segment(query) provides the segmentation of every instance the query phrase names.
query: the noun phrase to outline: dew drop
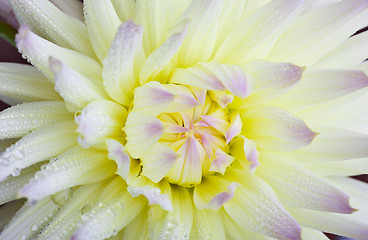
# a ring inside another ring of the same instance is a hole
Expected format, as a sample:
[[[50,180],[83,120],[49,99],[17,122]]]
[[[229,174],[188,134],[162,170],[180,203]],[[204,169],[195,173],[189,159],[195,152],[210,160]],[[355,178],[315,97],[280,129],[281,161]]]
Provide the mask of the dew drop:
[[[26,239],[26,235],[23,234],[20,238],[20,240],[25,240]]]
[[[33,231],[33,232],[37,231],[38,226],[36,225],[38,224],[35,224],[31,226],[31,231]]]

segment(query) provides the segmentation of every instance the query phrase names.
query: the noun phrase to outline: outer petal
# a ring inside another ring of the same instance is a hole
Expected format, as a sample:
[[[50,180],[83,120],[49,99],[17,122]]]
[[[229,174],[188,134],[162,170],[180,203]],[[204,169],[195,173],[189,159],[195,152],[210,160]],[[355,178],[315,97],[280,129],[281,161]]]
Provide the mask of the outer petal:
[[[214,62],[212,63],[206,63],[198,65],[194,67],[183,69],[177,69],[174,73],[170,81],[172,83],[183,84],[196,87],[203,88],[207,90],[226,90],[230,92],[234,95],[243,98],[247,97],[251,92],[251,86],[246,74],[241,67],[236,65],[221,64]]]
[[[122,22],[123,22],[133,17],[134,17],[135,12],[136,4],[135,0],[111,0],[112,3],[115,9],[115,10],[121,21]]]
[[[125,126],[123,129],[127,136],[126,138],[127,142],[125,148],[130,155],[135,158],[139,158],[145,153],[152,148],[152,147],[160,138],[164,131],[163,126],[160,120],[150,115],[144,113],[138,112],[131,112],[128,116]]]
[[[179,31],[171,35],[163,44],[149,55],[141,70],[140,74],[139,79],[141,85],[155,79],[155,78],[160,72],[173,58],[180,48],[187,33],[187,22],[184,22],[183,26],[181,26]]]
[[[70,16],[71,16],[81,21],[82,22],[84,21],[83,12],[83,3],[77,0],[49,0],[62,11]]]
[[[29,183],[20,190],[20,195],[25,196],[29,199],[35,200],[39,200],[47,196],[68,188],[82,184],[86,184],[100,181],[113,175],[115,171],[115,164],[106,158],[106,153],[102,151],[85,150],[79,147],[75,147],[57,157],[57,159],[51,160],[49,164],[38,172],[33,179],[31,179]]]
[[[317,133],[313,132],[302,120],[283,110],[282,109],[270,106],[265,106],[263,107],[255,107],[243,113],[242,117],[244,120],[243,133],[245,136],[255,140],[260,147],[272,150],[290,151],[298,149],[311,143],[314,138],[316,137]]]
[[[44,227],[57,211],[60,206],[54,201],[49,197],[42,200],[32,204],[28,201],[24,204],[22,208],[18,211],[8,225],[4,229],[1,233],[0,236],[1,239],[18,239],[23,238],[28,239],[37,238],[37,234]]]
[[[101,63],[107,54],[108,50],[117,30],[121,23],[110,0],[101,0],[99,1],[87,0],[83,2],[84,6],[84,11],[88,34],[95,52]]]
[[[64,99],[67,105],[67,109],[71,112],[74,112],[83,108],[92,101],[97,100],[103,100],[107,98],[106,94],[102,87],[102,84],[99,82],[94,83],[87,78],[70,68],[66,65],[60,61],[50,57],[50,67],[54,74],[55,80],[55,90],[59,92],[61,97]]]
[[[0,138],[14,138],[21,137],[34,130],[55,122],[72,119],[73,116],[67,111],[63,102],[53,101],[46,101],[42,102],[38,102],[26,103],[19,105],[3,110],[0,114]]]
[[[147,222],[148,216],[148,207],[145,207],[124,229],[124,230],[117,234],[117,238],[112,240],[122,240],[141,239],[148,239],[148,220]],[[122,234],[122,237],[118,235]]]
[[[54,100],[61,100],[60,96],[54,91],[53,87],[41,73],[35,68],[31,66],[22,64],[8,63],[0,63],[0,95],[5,96],[9,98],[14,99],[13,102],[9,102],[9,104],[14,105],[19,103],[35,101]]]
[[[14,216],[19,209],[21,208],[25,201],[25,199],[21,199],[13,201],[12,201],[2,205],[4,206],[0,208],[0,214],[2,217],[0,220],[0,231],[3,231],[4,228],[10,221]],[[1,238],[1,234],[0,236]]]
[[[218,212],[210,210],[199,210],[194,208],[193,224],[189,239],[213,240],[221,240],[226,239],[224,226],[223,221],[218,213]]]
[[[291,207],[305,208],[324,211],[350,214],[355,210],[350,207],[348,195],[341,191],[325,180],[317,176],[303,167],[303,166],[293,162],[289,159],[281,160],[272,157],[272,153],[269,155],[263,155],[262,161],[263,165],[258,168],[257,174],[267,181],[274,189],[279,199],[283,204],[284,206]]]
[[[315,229],[321,231],[332,233],[356,239],[367,239],[368,233],[368,226],[366,223],[358,221],[352,215],[332,213],[323,212],[305,209],[287,209],[298,221],[298,222],[304,226]]]
[[[105,184],[106,183],[95,183],[82,186],[73,191],[66,201],[52,219],[38,236],[38,240],[46,240],[59,237],[61,239],[69,239],[72,235],[77,223],[81,218],[88,208],[95,204]]]
[[[0,163],[2,166],[0,169],[0,182],[12,174],[14,176],[19,175],[20,171],[21,170],[36,163],[47,160],[60,154],[71,147],[77,144],[75,131],[76,127],[72,121],[66,122],[59,122],[34,131],[30,133],[4,151],[0,156]]]
[[[368,170],[368,158],[360,158],[358,159],[354,159],[338,161],[333,161],[317,163],[307,164],[309,165],[305,166],[313,172],[321,176],[354,176],[358,175],[367,174]]]
[[[184,12],[179,19],[178,22],[180,22],[187,18],[191,20],[185,40],[184,40],[178,56],[178,67],[188,67],[201,62],[207,62],[210,58],[214,49],[218,32],[218,22],[223,4],[223,2],[218,0],[199,0],[197,1],[192,1],[188,8]]]
[[[238,187],[235,193],[235,197],[228,202],[224,204],[224,209],[230,216],[233,219],[246,230],[248,230],[266,235],[267,236],[278,239],[301,239],[301,230],[298,224],[283,207],[270,187],[262,180],[255,176],[251,177],[244,172],[239,170],[232,170],[226,175],[229,180],[239,181],[242,185]]]
[[[0,183],[0,204],[2,204],[13,201],[14,200],[19,198],[18,193],[19,189],[23,187],[34,175],[40,168],[40,164],[36,164],[26,169],[22,170],[19,176],[15,176],[15,177],[12,176],[5,180]]]
[[[368,32],[366,31],[353,36],[347,39],[342,43],[316,62],[312,67],[318,69],[338,68],[343,69],[349,68],[358,64],[362,62],[367,59],[368,53]]]
[[[367,11],[368,3],[364,0],[344,0],[324,7],[303,16],[296,20],[293,24],[278,40],[270,53],[268,58],[273,61],[289,61],[301,65],[310,65],[323,56],[358,30],[366,26],[367,18]]]
[[[88,37],[86,29],[83,23],[74,18],[69,16],[61,11],[49,1],[45,0],[10,0],[13,9],[21,25],[30,25],[35,33],[51,41],[59,46],[71,49],[92,57],[94,56]]]
[[[278,63],[256,60],[257,61],[252,61],[244,65],[244,71],[248,74],[249,78],[252,83],[253,92],[250,96],[244,99],[236,98],[229,108],[237,108],[244,109],[253,107],[257,105],[264,105],[281,96],[290,90],[301,78],[304,68],[296,66],[292,64],[279,62]]]
[[[160,143],[156,143],[151,149],[140,157],[141,162],[142,160],[143,169],[141,174],[156,183],[166,176],[177,160],[179,156],[176,152],[169,147],[165,145]]]
[[[28,61],[44,74],[51,83],[55,83],[51,72],[49,68],[49,60],[50,56],[57,57],[63,62],[67,63],[68,66],[94,81],[100,81],[101,77],[101,66],[93,59],[82,54],[78,52],[63,48],[48,41],[38,36],[31,32],[27,26],[21,26],[15,40],[17,44],[18,49]]]
[[[304,73],[301,81],[293,89],[273,103],[282,106],[286,106],[294,111],[300,111],[304,109],[313,107],[314,106],[352,93],[368,86],[368,76],[361,71],[349,70],[312,70]]]
[[[92,146],[99,149],[106,149],[105,138],[114,138],[122,141],[122,128],[127,116],[127,112],[125,108],[118,104],[114,102],[106,100],[101,101],[95,101],[87,105],[78,116],[76,116],[75,120],[78,125],[77,132],[79,133],[78,140],[79,144],[84,148],[88,148]]]
[[[144,55],[142,48],[142,36],[143,28],[137,25],[132,20],[128,20],[119,27],[106,57],[103,62],[104,67],[102,72],[104,87],[111,98],[123,105],[129,106],[133,97],[133,89],[139,85],[138,79],[138,71],[140,70],[142,58],[142,54]]]
[[[168,239],[184,239],[188,237],[190,233],[192,227],[193,217],[193,210],[191,198],[190,194],[186,188],[178,187],[173,187],[171,197],[174,210],[169,212],[163,210],[158,206],[151,207],[148,214],[148,231],[149,239],[155,240]]]
[[[140,212],[144,206],[145,202],[144,198],[133,198],[125,189],[126,185],[120,177],[116,177],[104,190],[101,194],[95,206],[84,214],[80,223],[71,239],[72,240],[78,240],[105,239],[117,233],[132,221]]]
[[[319,128],[321,134],[308,146],[297,151],[288,153],[282,153],[281,156],[292,157],[293,159],[307,163],[330,161],[346,160],[350,159],[359,158],[363,158],[368,156],[368,151],[367,147],[368,141],[368,135],[355,132],[347,130],[336,128]]]
[[[246,17],[242,21],[236,28],[232,30],[226,38],[216,54],[214,60],[221,62],[235,63],[242,64],[251,59],[258,58],[264,58],[270,50],[278,36],[285,30],[286,26],[296,18],[300,13],[305,1],[303,0],[275,0],[263,6]]]
[[[193,197],[194,203],[196,207],[200,210],[206,209],[219,210],[225,203],[229,201],[234,197],[234,193],[239,184],[235,182],[231,182],[217,176],[206,176],[199,185],[195,186]]]

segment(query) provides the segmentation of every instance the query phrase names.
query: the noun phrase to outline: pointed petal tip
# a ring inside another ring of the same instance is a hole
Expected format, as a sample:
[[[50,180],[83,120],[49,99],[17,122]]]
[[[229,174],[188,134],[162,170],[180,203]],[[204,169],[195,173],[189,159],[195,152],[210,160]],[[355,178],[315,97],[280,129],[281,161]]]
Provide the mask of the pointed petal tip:
[[[51,56],[49,58],[49,66],[52,72],[55,74],[59,73],[61,71],[63,64],[62,62],[55,58]]]
[[[23,40],[25,40],[27,38],[28,34],[30,31],[30,27],[27,25],[22,25],[18,30],[18,34],[16,34],[15,40],[17,44]]]

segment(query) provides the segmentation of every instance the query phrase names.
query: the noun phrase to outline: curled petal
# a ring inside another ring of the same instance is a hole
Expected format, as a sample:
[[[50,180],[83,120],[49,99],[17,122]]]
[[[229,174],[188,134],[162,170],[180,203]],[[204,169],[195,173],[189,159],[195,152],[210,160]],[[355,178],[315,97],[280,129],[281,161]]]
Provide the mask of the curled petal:
[[[125,150],[124,146],[119,142],[113,139],[107,139],[106,141],[106,145],[108,152],[108,158],[116,162],[117,164],[117,169],[116,173],[120,176],[129,184],[137,177],[141,169],[141,167],[139,161],[140,160],[132,159],[129,155]]]
[[[129,193],[130,193],[132,197],[137,197],[141,195],[145,196],[148,201],[148,205],[154,205],[158,204],[161,208],[167,211],[172,211],[173,209],[172,204],[170,200],[171,196],[171,192],[169,183],[165,181],[161,182],[157,184],[152,182],[146,177],[141,176],[136,179],[129,185],[127,189]]]
[[[138,111],[129,113],[124,129],[127,136],[126,138],[127,142],[125,148],[130,155],[135,158],[139,158],[145,153],[152,148],[152,147],[160,138],[164,132],[163,125],[159,119],[150,115]]]
[[[234,157],[229,155],[220,149],[217,149],[215,153],[215,157],[210,166],[210,171],[218,172],[220,172],[223,176],[226,170],[234,160]]]
[[[193,197],[194,202],[197,208],[200,210],[206,209],[219,210],[223,205],[234,197],[234,193],[239,184],[235,182],[231,182],[224,179],[220,177],[214,176],[205,176],[202,181],[201,184],[197,185],[194,190]]]
[[[78,116],[76,116],[75,120],[78,125],[77,132],[79,133],[78,140],[79,144],[84,148],[88,148],[92,146],[96,148],[103,149],[106,147],[105,142],[105,138],[111,138],[122,139],[122,132],[121,130],[127,116],[127,111],[122,106],[111,101],[105,100],[100,101],[95,101],[87,105]]]
[[[160,143],[156,143],[150,150],[141,156],[141,160],[143,165],[142,175],[147,177],[152,181],[156,183],[166,176],[177,160],[179,156],[176,152],[169,147],[165,145]]]
[[[54,58],[50,58],[50,67],[54,74],[55,80],[55,89],[65,101],[67,105],[68,111],[74,112],[80,110],[86,106],[89,102],[96,100],[103,100],[107,98],[107,96],[100,83],[95,83],[91,81],[87,78],[70,68],[66,65],[60,61]]]
[[[238,159],[244,168],[249,170],[249,171],[252,175],[260,164],[259,159],[259,153],[257,149],[256,142],[241,135],[235,139],[231,145],[230,149],[230,153],[237,159]]]

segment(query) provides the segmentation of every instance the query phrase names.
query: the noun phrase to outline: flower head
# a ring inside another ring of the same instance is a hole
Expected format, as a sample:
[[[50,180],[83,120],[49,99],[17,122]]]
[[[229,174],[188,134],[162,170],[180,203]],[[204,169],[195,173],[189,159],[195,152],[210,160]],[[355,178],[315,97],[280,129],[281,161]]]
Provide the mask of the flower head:
[[[368,139],[366,124],[368,85],[366,52],[367,32],[349,37],[365,25],[368,14],[368,2],[364,0],[345,0],[328,3],[298,0],[245,1],[199,0],[164,1],[138,0],[85,0],[82,5],[76,1],[67,1],[64,6],[59,1],[35,0],[8,0],[21,26],[15,39],[18,49],[33,66],[4,63],[0,64],[1,99],[14,106],[0,113],[0,135],[3,152],[0,156],[0,203],[7,203],[0,210],[6,212],[6,221],[12,219],[0,235],[0,239],[174,239],[310,239],[323,238],[323,231],[360,239],[368,237],[366,196],[362,192],[368,189],[367,184],[347,177],[367,173]]]

